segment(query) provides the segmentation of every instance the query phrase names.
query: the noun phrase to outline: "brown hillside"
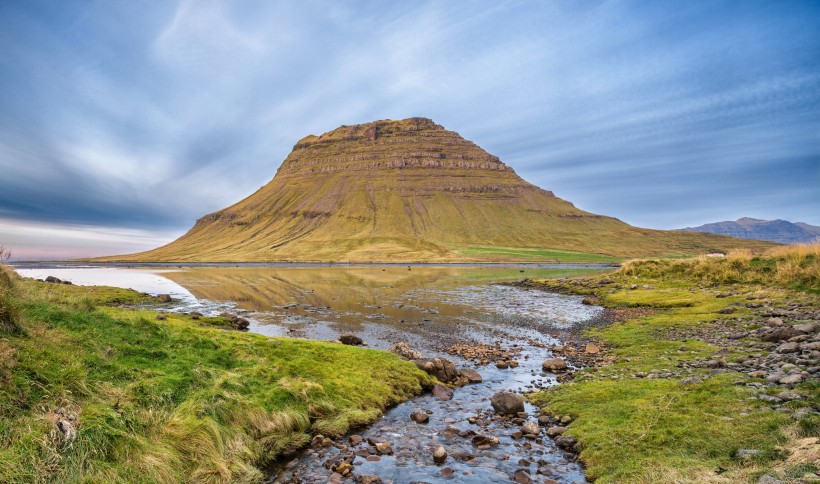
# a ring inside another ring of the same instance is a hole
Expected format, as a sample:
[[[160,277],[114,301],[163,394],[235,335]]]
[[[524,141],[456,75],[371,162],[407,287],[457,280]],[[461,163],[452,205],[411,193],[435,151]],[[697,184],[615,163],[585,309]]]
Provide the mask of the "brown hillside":
[[[106,258],[110,260],[152,261],[380,261],[542,260],[563,255],[541,249],[557,249],[620,257],[691,254],[737,247],[765,247],[771,245],[705,234],[638,229],[611,217],[588,213],[519,177],[514,170],[470,141],[426,118],[412,118],[400,121],[383,120],[361,125],[345,126],[319,136],[311,135],[299,141],[269,183],[237,204],[200,218],[189,232],[170,244],[144,253]],[[571,260],[584,260],[586,256],[570,255]],[[606,260],[592,255],[585,260]]]

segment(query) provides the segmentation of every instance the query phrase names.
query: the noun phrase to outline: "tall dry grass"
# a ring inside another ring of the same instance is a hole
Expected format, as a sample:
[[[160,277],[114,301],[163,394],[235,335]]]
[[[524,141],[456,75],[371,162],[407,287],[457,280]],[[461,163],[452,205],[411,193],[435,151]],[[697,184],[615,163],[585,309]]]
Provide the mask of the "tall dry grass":
[[[17,274],[11,269],[4,265],[0,264],[0,331],[17,331],[20,329],[19,324],[19,312],[14,302],[14,295],[16,291],[16,284]]]
[[[761,254],[756,254],[747,249],[736,250],[729,253],[724,257],[711,257],[703,256],[691,259],[675,260],[634,260],[625,262],[619,271],[622,275],[663,279],[680,278],[705,282],[732,283],[771,284],[805,290],[820,291],[820,243],[813,244],[781,246],[770,249]]]

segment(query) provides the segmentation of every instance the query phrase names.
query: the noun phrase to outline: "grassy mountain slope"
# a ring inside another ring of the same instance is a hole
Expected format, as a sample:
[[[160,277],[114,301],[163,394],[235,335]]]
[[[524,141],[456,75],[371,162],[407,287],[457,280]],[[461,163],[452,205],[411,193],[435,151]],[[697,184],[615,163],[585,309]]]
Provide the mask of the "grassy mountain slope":
[[[320,136],[309,136],[300,141],[268,184],[233,206],[202,217],[188,233],[165,247],[129,256],[110,257],[105,260],[158,261],[400,261],[562,260],[560,254],[547,257],[535,253],[509,254],[507,249],[560,249],[582,252],[587,260],[599,260],[601,254],[618,258],[651,255],[684,255],[739,247],[766,247],[766,243],[748,242],[706,234],[657,231],[636,228],[610,217],[591,214],[521,179],[510,167],[471,142],[425,118],[412,118],[400,121],[379,121],[367,124],[342,127]]]

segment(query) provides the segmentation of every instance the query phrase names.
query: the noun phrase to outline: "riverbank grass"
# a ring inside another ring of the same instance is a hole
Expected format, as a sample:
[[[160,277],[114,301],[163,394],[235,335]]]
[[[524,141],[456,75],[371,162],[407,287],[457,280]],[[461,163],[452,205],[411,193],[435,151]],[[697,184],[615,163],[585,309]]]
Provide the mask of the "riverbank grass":
[[[0,330],[0,482],[258,482],[264,477],[261,469],[275,459],[306,444],[314,432],[338,437],[350,428],[376,420],[386,408],[417,394],[432,381],[412,364],[389,353],[326,342],[267,337],[223,329],[220,318],[193,319],[189,316],[168,314],[165,320],[158,320],[154,311],[106,306],[147,304],[150,298],[130,290],[56,285],[19,279],[3,268],[14,290],[0,293],[0,305],[15,315],[14,326],[6,324]]]
[[[723,343],[715,335],[726,331],[722,322],[729,318],[747,320],[753,330],[758,319],[746,303],[764,301],[775,309],[794,302],[819,306],[820,261],[816,247],[775,250],[765,255],[734,254],[722,259],[631,261],[618,271],[592,280],[589,284],[575,285],[554,281],[539,281],[554,290],[570,290],[595,296],[604,307],[648,308],[639,316],[602,328],[588,330],[586,336],[601,342],[616,358],[611,366],[577,372],[572,382],[531,397],[549,413],[574,417],[568,434],[578,438],[581,458],[589,476],[599,482],[755,482],[765,474],[792,482],[809,482],[820,469],[820,419],[815,411],[820,402],[816,376],[792,387],[765,386],[766,380],[731,370],[732,365],[763,353],[751,336]],[[802,398],[781,404],[785,412],[757,398],[757,394],[775,394],[784,390],[800,394]],[[698,359],[716,358],[725,361],[730,371],[687,366]],[[809,415],[797,420],[791,416],[798,408],[810,409]],[[653,372],[676,372],[673,378],[654,378]],[[720,312],[728,307],[735,309],[729,316]],[[746,384],[761,383],[759,391]],[[751,453],[737,452],[749,448]]]

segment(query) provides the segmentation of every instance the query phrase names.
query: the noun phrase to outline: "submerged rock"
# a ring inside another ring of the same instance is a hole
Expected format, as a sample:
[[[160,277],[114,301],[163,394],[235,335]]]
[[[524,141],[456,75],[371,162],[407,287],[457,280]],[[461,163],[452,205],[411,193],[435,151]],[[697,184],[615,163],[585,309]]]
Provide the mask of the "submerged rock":
[[[436,397],[442,400],[451,400],[453,396],[453,390],[450,388],[440,384],[435,384],[432,390],[432,394]]]

